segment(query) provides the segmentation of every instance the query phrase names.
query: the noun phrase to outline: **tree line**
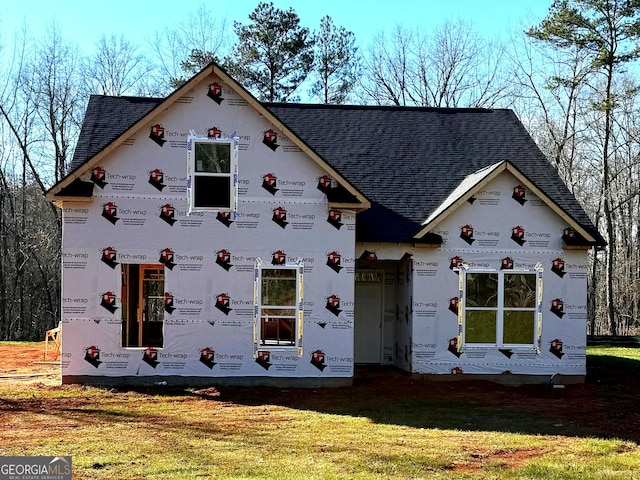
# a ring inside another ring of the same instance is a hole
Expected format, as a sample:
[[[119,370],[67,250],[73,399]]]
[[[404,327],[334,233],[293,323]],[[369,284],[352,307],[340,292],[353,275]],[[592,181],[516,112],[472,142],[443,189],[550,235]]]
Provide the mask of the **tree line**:
[[[447,107],[513,108],[571,191],[575,194],[609,244],[590,255],[588,280],[589,334],[639,334],[640,286],[640,101],[635,62],[640,54],[640,0],[554,0],[541,23],[523,26],[505,41],[489,40],[478,35],[469,22],[447,20],[432,31],[398,25],[375,35],[363,48],[349,29],[336,25],[330,16],[323,17],[315,32],[303,26],[293,8],[283,10],[261,1],[244,22],[229,24],[202,6],[173,27],[157,31],[146,45],[136,45],[123,36],[103,35],[88,55],[72,44],[53,23],[39,39],[23,27],[11,44],[0,44],[0,228],[0,340],[37,340],[60,319],[61,216],[58,208],[44,201],[43,193],[67,173],[89,94],[165,96],[210,62],[215,60],[261,101]]]

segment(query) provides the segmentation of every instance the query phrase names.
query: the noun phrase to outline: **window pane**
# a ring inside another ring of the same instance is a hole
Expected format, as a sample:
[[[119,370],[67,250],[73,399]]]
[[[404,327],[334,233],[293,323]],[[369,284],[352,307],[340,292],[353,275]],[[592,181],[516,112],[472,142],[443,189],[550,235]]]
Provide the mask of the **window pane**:
[[[466,278],[466,307],[497,307],[498,285],[498,273],[467,273]]]
[[[296,306],[296,269],[262,269],[261,288],[261,305],[288,306]]]
[[[230,144],[224,143],[215,143],[195,142],[194,150],[195,158],[195,172],[218,173],[230,173]]]
[[[536,304],[536,274],[505,274],[504,279],[504,307],[534,308]]]
[[[200,176],[196,175],[193,180],[194,196],[194,206],[197,208],[230,208],[231,177],[222,177]]]
[[[504,311],[504,312],[504,324],[503,343],[508,344],[534,344],[535,334],[535,311]]]
[[[472,311],[466,310],[465,329],[465,343],[496,343],[496,311]]]
[[[262,308],[261,311],[262,316],[289,316],[295,318],[296,314],[296,308]]]
[[[273,318],[263,318],[261,320],[261,345],[286,345],[288,346],[295,345],[295,319]]]

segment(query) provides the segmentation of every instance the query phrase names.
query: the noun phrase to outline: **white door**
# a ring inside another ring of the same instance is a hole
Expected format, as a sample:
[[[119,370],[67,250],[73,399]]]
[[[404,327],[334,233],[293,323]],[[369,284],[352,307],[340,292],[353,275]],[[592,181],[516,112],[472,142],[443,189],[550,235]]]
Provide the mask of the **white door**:
[[[354,342],[354,363],[381,363],[382,357],[382,335],[383,313],[383,271],[364,271],[356,272],[355,299]]]

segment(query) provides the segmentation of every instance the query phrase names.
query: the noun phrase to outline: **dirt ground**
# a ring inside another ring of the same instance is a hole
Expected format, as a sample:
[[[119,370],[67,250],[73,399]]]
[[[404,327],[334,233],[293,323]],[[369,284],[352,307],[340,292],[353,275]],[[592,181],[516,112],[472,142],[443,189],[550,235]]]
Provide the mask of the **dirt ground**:
[[[419,378],[389,367],[357,367],[353,387],[341,394],[352,400],[374,398],[391,403],[395,400],[411,398],[419,400],[444,401],[496,408],[503,407],[513,410],[533,413],[558,423],[584,428],[599,436],[615,437],[640,443],[640,368],[631,366],[619,368],[589,367],[586,384],[568,385],[563,388],[550,388],[543,385],[505,386],[486,381],[471,380],[448,382],[437,382]],[[22,345],[9,345],[0,342],[0,386],[14,385],[18,388],[33,384],[52,386],[60,385],[59,367],[55,362],[43,363],[44,344]],[[335,404],[336,392],[331,390],[293,389],[286,390],[271,388],[264,395],[256,395],[253,389],[232,389],[228,387],[223,390],[222,400],[244,402],[249,398],[268,398],[272,402],[294,407],[311,404],[326,404],[326,410],[330,411]],[[220,392],[213,388],[200,390],[202,396],[219,396]],[[56,360],[53,355],[46,360]]]

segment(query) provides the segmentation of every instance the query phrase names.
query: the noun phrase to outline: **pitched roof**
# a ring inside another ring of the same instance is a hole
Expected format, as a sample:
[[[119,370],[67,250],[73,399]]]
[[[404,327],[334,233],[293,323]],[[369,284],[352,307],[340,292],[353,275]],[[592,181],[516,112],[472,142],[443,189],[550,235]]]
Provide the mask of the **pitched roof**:
[[[70,172],[74,171],[107,146],[161,102],[163,98],[129,97],[113,97],[97,95],[90,95],[82,127],[72,161],[70,165]]]
[[[266,107],[285,123],[293,132],[362,192],[372,203],[372,211],[360,214],[366,224],[382,213],[387,222],[374,236],[368,234],[362,240],[402,242],[414,237],[420,230],[422,224],[444,204],[454,190],[472,184],[474,173],[507,160],[543,194],[599,244],[605,244],[583,209],[566,187],[513,112],[507,109],[452,109],[412,107],[346,106],[265,103]],[[376,229],[374,225],[365,226],[367,232]]]
[[[260,103],[241,87],[236,84],[244,95],[279,127],[286,129],[311,157],[347,182],[351,199],[356,195],[364,205],[371,201],[371,208],[359,213],[356,236],[357,241],[402,242],[424,241],[437,244],[438,239],[421,231],[426,221],[445,210],[498,164],[506,161],[538,189],[539,193],[585,233],[589,242],[601,245],[605,243],[576,199],[568,190],[512,111],[505,109],[450,109],[415,107],[345,106],[323,105]],[[49,191],[64,196],[65,188],[76,193],[70,180],[75,179],[93,159],[122,139],[123,135],[143,119],[153,114],[153,110],[179,94],[179,89],[166,99],[150,98],[94,96],[90,99],[69,174]],[[206,73],[205,69],[194,77],[193,82]],[[214,66],[216,73],[227,76],[225,72]]]

